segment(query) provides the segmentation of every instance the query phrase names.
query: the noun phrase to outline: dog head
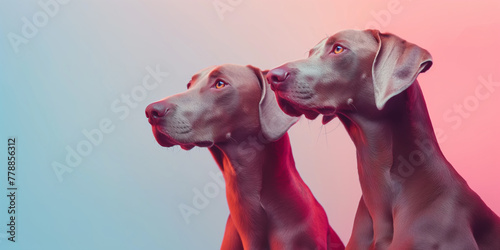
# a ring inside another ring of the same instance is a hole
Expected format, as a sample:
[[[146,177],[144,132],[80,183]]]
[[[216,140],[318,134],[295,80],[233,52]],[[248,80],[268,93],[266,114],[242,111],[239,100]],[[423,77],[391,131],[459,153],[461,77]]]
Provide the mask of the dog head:
[[[243,66],[226,64],[205,69],[194,75],[187,86],[188,90],[182,93],[168,97],[160,101],[150,104],[146,109],[146,115],[152,127],[154,136],[159,144],[166,147],[179,145],[184,149],[190,149],[195,146],[210,147],[215,144],[246,137],[260,133],[267,140],[274,141],[283,136],[291,125],[296,122],[297,118],[291,117],[283,113],[278,106],[275,96],[266,81],[262,71],[252,66]]]
[[[324,114],[323,121],[325,123],[332,119],[337,113],[353,110],[353,107],[371,112],[383,109],[388,100],[407,89],[416,79],[419,73],[424,72],[430,68],[432,64],[431,56],[427,51],[392,34],[382,33],[376,30],[359,31],[355,30],[345,30],[325,39],[311,49],[307,59],[291,62],[269,71],[267,78],[276,94],[281,107],[288,115],[299,116],[303,114],[310,119],[314,119],[320,114]]]

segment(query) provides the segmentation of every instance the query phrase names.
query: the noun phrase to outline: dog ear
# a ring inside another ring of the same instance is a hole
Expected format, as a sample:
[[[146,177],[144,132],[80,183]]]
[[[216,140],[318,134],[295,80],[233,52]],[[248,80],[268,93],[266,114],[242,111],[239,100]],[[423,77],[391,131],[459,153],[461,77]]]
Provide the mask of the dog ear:
[[[377,30],[369,30],[378,42],[378,50],[372,66],[372,73],[376,105],[379,110],[382,110],[385,104],[389,99],[407,89],[416,79],[419,73],[427,71],[432,65],[432,58],[429,52],[422,48],[414,44],[408,42],[390,33],[381,33]]]
[[[298,117],[289,116],[283,112],[280,108],[278,104],[274,93],[267,82],[265,75],[268,71],[263,71],[251,65],[247,65],[255,74],[259,80],[259,84],[261,88],[261,96],[259,104],[259,116],[261,128],[264,138],[269,141],[275,141],[281,138],[294,123],[298,121]]]

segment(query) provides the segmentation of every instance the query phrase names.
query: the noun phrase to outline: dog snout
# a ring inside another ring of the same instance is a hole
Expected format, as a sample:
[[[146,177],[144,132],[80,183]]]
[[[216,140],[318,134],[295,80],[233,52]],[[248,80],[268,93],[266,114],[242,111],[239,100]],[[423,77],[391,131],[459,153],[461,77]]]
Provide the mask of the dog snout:
[[[285,81],[290,75],[290,73],[288,69],[284,67],[278,67],[269,71],[266,77],[268,81],[271,85],[272,90],[277,90],[281,86],[282,86]]]
[[[153,125],[157,124],[159,120],[166,116],[167,113],[172,109],[173,105],[170,103],[163,101],[159,102],[156,102],[149,105],[147,107],[145,112],[147,117],[150,124]]]

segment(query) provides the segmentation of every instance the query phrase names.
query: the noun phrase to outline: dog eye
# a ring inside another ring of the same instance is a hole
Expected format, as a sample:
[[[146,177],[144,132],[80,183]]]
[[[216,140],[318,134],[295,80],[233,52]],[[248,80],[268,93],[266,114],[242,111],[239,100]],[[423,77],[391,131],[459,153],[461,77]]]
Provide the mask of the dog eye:
[[[332,52],[335,54],[338,54],[344,51],[344,47],[340,46],[341,45],[336,45],[333,50]]]
[[[221,80],[217,80],[215,84],[214,85],[216,89],[220,89],[226,86],[226,83],[225,82]]]

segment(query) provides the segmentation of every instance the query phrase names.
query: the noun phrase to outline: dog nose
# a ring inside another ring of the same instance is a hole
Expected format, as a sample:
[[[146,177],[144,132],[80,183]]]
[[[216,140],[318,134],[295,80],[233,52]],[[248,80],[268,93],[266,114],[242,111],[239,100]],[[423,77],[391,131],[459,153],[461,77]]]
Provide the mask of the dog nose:
[[[290,74],[288,70],[284,68],[280,67],[269,71],[266,77],[268,81],[271,85],[271,88],[274,90],[278,88],[278,86],[286,80]]]
[[[157,123],[160,119],[166,115],[170,109],[171,105],[163,101],[159,102],[156,102],[151,104],[147,106],[145,112],[148,119],[149,123],[153,125]]]

